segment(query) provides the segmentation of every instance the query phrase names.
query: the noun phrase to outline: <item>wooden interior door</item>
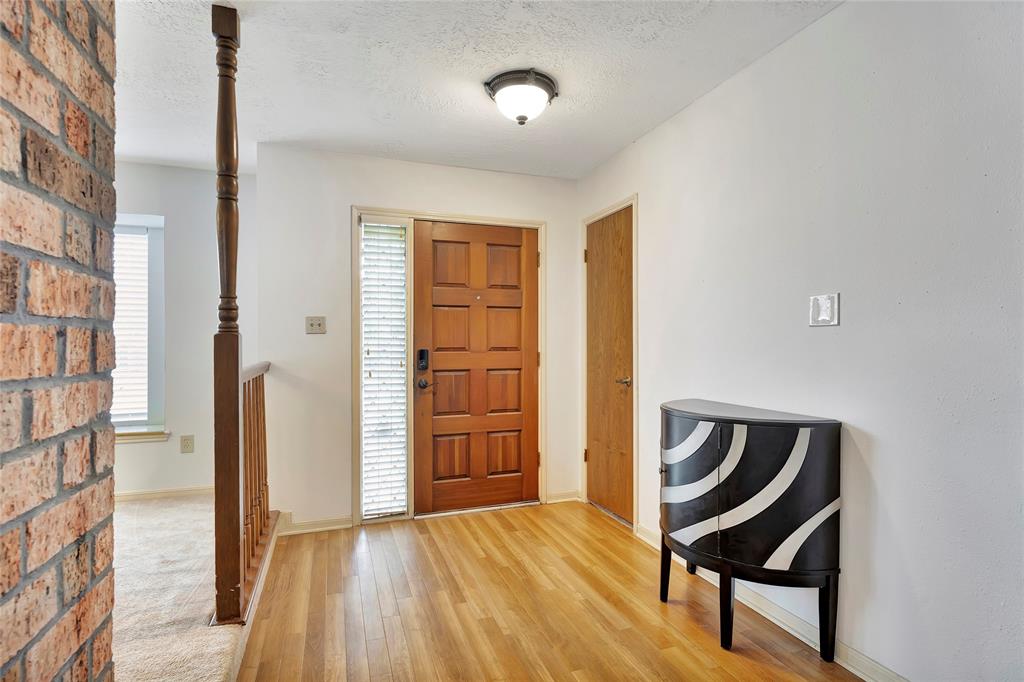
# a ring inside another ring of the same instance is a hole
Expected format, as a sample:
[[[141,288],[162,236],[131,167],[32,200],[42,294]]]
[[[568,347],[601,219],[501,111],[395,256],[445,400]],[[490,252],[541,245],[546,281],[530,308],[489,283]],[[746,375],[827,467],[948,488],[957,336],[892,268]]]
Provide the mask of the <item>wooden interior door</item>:
[[[633,523],[633,323],[633,228],[632,205],[587,225],[586,266],[587,312],[587,495],[589,500],[626,521]]]
[[[417,514],[538,499],[538,269],[537,232],[530,229],[423,221],[414,224],[414,478],[414,509]],[[419,361],[422,350],[429,352],[427,369],[421,369]]]

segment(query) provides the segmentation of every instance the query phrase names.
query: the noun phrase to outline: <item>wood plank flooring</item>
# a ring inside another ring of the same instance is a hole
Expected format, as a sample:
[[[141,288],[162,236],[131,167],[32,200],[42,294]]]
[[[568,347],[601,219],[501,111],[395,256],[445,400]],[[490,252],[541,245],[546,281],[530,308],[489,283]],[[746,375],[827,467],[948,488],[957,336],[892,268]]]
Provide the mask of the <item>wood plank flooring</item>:
[[[365,526],[353,529],[280,537],[241,667],[239,680],[620,680],[764,680],[857,679],[840,666],[822,662],[811,648],[741,604],[736,605],[734,647],[730,653],[719,648],[717,589],[674,564],[669,605],[658,601],[658,554],[623,526],[587,504],[565,503]]]

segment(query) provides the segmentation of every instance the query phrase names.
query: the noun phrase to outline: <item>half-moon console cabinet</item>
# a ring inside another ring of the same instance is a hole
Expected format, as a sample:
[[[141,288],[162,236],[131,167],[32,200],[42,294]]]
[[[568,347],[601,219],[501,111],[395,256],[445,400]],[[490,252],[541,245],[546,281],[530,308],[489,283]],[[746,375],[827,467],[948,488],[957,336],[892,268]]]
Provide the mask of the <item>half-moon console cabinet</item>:
[[[830,662],[834,657],[839,575],[840,421],[700,400],[680,400],[662,404],[661,459],[661,601],[667,601],[672,551],[684,558],[691,574],[698,566],[720,573],[721,647],[730,649],[732,642],[734,580],[739,579],[774,585],[819,588],[820,657]]]

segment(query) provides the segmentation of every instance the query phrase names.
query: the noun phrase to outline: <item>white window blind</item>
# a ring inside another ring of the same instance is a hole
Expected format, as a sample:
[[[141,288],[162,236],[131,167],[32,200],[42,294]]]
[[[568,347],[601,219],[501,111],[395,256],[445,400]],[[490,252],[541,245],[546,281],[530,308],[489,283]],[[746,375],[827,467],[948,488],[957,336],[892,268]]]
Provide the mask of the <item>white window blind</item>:
[[[114,277],[116,292],[113,328],[116,344],[116,367],[112,373],[113,380],[112,421],[121,424],[146,423],[148,419],[149,309],[149,241],[145,228],[117,228],[114,237]]]
[[[360,290],[362,390],[361,399],[362,453],[362,516],[366,518],[405,513],[407,508],[407,402],[408,380],[407,359],[406,228],[400,225],[361,224]]]

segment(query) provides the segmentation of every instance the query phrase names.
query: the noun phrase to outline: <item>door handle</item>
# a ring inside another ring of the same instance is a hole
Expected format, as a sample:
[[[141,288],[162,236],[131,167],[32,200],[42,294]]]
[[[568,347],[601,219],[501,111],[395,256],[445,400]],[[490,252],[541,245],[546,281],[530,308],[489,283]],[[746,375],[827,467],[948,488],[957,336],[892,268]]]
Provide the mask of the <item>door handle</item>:
[[[425,378],[420,378],[417,383],[418,388],[425,389],[429,387],[434,385],[434,383],[430,383]]]
[[[624,385],[630,388],[632,384],[632,380],[630,376],[626,376],[615,380],[616,383]]]

